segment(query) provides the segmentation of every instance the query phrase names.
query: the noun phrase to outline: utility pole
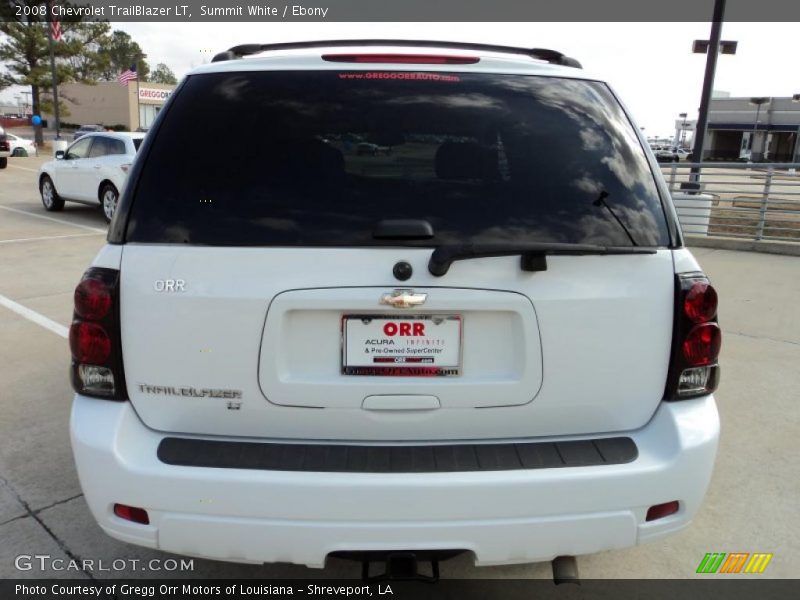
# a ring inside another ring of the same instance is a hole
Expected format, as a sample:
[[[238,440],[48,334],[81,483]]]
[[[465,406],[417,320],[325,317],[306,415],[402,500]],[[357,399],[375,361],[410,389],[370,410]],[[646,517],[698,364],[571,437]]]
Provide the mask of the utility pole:
[[[736,54],[736,42],[722,42],[723,46],[720,49],[720,40],[722,36],[722,22],[725,15],[725,0],[714,0],[714,13],[711,19],[711,36],[708,42],[696,40],[694,44],[694,52],[699,53],[706,52],[706,71],[703,80],[703,92],[700,98],[700,113],[697,119],[697,126],[694,133],[694,142],[692,152],[692,161],[697,163],[703,161],[703,151],[706,139],[706,130],[708,126],[708,108],[711,103],[711,94],[714,90],[714,76],[717,70],[717,58],[721,50],[725,54]],[[692,167],[691,181],[696,184],[700,178],[700,167]]]
[[[147,54],[142,54],[139,60],[134,64],[137,64],[136,92],[137,108],[137,130],[140,130],[142,127],[141,111],[140,88],[140,79],[138,71],[138,63],[143,62],[147,58]]]
[[[758,128],[759,119],[761,107],[764,103],[765,104],[772,99],[765,97],[755,97],[750,99],[750,104],[757,106],[756,114],[752,133],[749,146],[750,146],[750,156],[747,162],[753,162],[756,148],[755,140]],[[765,129],[764,137],[766,138],[767,130]],[[762,144],[762,157],[763,155],[763,148],[764,144]]]
[[[28,117],[28,112],[30,108],[30,97],[32,93],[31,91],[21,91],[23,92],[19,92],[25,97],[25,100],[23,106],[23,112],[24,116]]]
[[[681,133],[680,140],[680,145],[682,148],[685,144],[686,134],[686,121],[689,113],[680,113],[679,115],[682,119]]]
[[[50,16],[46,25],[49,46],[50,64],[51,69],[52,85],[54,109],[54,115],[56,134],[56,140],[60,140],[60,129],[59,106],[56,72],[54,49],[54,43],[52,29],[52,16]],[[50,12],[50,5],[48,5],[48,12]]]

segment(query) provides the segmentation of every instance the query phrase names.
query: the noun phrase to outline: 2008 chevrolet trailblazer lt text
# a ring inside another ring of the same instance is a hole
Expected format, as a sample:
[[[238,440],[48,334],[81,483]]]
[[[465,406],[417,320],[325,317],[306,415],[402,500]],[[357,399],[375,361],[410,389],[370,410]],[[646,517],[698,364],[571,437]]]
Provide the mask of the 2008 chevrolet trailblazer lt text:
[[[686,526],[700,505],[712,473],[720,427],[715,403],[720,343],[716,293],[684,243],[669,194],[647,144],[608,85],[559,52],[467,44],[368,40],[238,46],[189,74],[168,101],[139,151],[104,246],[76,288],[70,339],[74,396],[70,435],[81,484],[94,518],[108,534],[123,541],[182,554],[251,563],[283,561],[321,567],[329,555],[445,557],[466,550],[481,565],[533,562],[620,548],[660,538]],[[213,152],[206,141],[247,123],[247,136],[223,153]]]

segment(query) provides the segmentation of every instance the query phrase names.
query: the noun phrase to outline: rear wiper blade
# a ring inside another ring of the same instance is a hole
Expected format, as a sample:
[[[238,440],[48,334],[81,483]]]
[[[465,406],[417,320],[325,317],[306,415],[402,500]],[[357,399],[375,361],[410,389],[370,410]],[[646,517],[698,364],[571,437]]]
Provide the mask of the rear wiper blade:
[[[436,248],[429,259],[428,269],[431,274],[438,277],[445,275],[454,261],[475,258],[521,255],[520,268],[525,271],[543,271],[547,269],[546,260],[546,255],[603,255],[626,254],[655,254],[657,249],[653,247],[631,246],[606,246],[590,244],[550,243],[527,243],[525,244],[465,244],[443,245]]]
[[[636,246],[640,245],[636,241],[628,227],[623,222],[617,214],[608,203],[605,199],[609,197],[608,191],[602,190],[598,197],[592,204],[597,207],[604,206],[624,232],[630,241],[632,245]]]

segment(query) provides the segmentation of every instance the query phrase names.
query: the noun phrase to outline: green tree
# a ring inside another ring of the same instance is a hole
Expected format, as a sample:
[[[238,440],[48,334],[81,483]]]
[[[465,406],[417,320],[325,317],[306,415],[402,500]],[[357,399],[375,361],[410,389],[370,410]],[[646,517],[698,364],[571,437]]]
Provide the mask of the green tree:
[[[123,31],[115,30],[103,40],[98,51],[102,61],[103,66],[98,73],[98,79],[109,81],[115,80],[120,73],[128,69],[135,63],[137,67],[138,78],[142,81],[147,81],[149,74],[149,66],[145,59],[145,55],[138,43],[133,40],[129,34]]]
[[[148,81],[156,83],[169,84],[175,85],[178,82],[172,70],[164,63],[158,63],[155,68],[150,74]]]
[[[72,69],[76,80],[87,83],[94,83],[101,78],[101,74],[108,69],[108,57],[100,51],[109,38],[109,25],[104,22],[88,22],[83,24],[69,42],[79,44],[82,49],[74,48],[75,52],[68,57],[67,61]]]
[[[0,75],[0,86],[20,85],[31,87],[32,112],[39,115],[49,100],[44,96],[50,92],[52,86],[46,16],[32,15],[16,20],[14,6],[40,6],[43,2],[30,0],[13,0],[2,3],[4,7],[0,28],[4,35],[0,41],[0,63],[4,68]],[[108,33],[110,26],[106,23],[62,22],[62,40],[54,44],[54,55],[56,59],[56,79],[58,84],[73,81],[84,81],[89,74],[75,67],[82,61],[92,62],[92,45]],[[37,144],[41,144],[43,139],[41,128],[37,127],[35,135]],[[12,11],[13,18],[8,16],[9,7]]]

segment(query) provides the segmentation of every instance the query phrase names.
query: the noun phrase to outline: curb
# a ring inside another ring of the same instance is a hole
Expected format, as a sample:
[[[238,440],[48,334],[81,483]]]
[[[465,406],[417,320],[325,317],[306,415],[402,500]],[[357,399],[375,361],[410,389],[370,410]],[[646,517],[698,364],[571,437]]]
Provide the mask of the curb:
[[[800,242],[789,242],[765,240],[751,240],[735,238],[698,236],[694,235],[684,235],[684,241],[687,246],[692,247],[711,248],[738,251],[758,252],[789,256],[800,256]]]

